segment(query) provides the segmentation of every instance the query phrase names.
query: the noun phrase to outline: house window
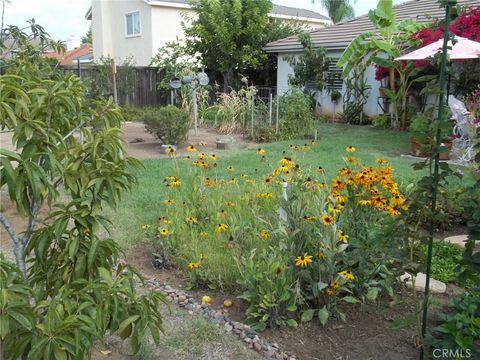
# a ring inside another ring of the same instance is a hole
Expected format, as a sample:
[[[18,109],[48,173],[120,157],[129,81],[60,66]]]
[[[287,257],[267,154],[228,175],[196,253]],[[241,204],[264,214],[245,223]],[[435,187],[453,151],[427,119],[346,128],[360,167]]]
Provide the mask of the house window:
[[[328,66],[327,78],[328,86],[329,89],[333,90],[342,91],[343,81],[341,78],[342,70],[342,68],[337,68],[336,65],[339,59],[331,59]]]
[[[140,12],[138,11],[136,12],[129,13],[125,15],[126,27],[126,36],[137,36],[141,34],[140,27]]]

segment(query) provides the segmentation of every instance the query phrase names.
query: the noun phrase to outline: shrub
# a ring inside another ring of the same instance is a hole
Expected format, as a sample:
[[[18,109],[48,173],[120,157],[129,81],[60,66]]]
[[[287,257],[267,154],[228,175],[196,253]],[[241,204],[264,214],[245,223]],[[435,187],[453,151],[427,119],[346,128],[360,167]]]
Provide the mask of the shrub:
[[[188,133],[190,126],[190,114],[184,110],[171,105],[168,106],[150,110],[145,113],[143,119],[147,131],[153,135],[164,144],[177,144],[187,139]]]
[[[125,106],[120,108],[124,119],[126,121],[138,122],[142,122],[146,112],[151,111],[155,108],[149,107],[139,107]]]
[[[375,128],[384,129],[390,128],[391,121],[389,115],[387,114],[381,114],[383,115],[379,115],[372,118],[371,121],[372,124]]]
[[[280,98],[280,138],[283,140],[288,140],[303,137],[313,132],[313,109],[311,103],[311,98],[310,96],[299,91],[293,91],[293,92]]]

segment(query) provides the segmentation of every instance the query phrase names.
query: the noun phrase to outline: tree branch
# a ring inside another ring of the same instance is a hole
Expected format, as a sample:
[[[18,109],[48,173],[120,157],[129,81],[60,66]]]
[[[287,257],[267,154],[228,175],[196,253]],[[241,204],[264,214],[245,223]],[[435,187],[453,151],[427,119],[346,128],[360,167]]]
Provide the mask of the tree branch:
[[[37,216],[40,210],[42,204],[40,200],[37,200],[36,202],[32,204],[31,211],[31,216],[29,219],[28,223],[27,228],[21,241],[23,245],[25,248],[30,238],[36,224],[37,220]]]
[[[3,226],[11,238],[14,243],[14,252],[16,259],[17,265],[26,278],[26,271],[24,251],[24,245],[12,226],[8,219],[5,217],[4,213],[0,212],[0,222]]]

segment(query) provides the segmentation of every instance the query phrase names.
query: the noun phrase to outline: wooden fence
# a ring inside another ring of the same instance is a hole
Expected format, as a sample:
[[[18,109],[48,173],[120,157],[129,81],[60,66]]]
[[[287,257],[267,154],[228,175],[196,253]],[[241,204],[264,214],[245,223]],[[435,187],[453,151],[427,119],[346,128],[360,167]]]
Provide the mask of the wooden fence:
[[[158,89],[158,85],[162,78],[163,74],[154,67],[130,67],[128,75],[129,79],[129,86],[122,86],[122,81],[118,77],[123,75],[119,72],[117,73],[117,87],[118,103],[123,106],[130,106],[137,107],[161,105],[166,105],[169,101],[169,91]],[[89,89],[89,93],[102,96],[113,96],[113,87],[111,78],[105,78],[98,66],[81,64],[81,67],[73,66],[60,66],[65,71],[73,71],[86,83]]]

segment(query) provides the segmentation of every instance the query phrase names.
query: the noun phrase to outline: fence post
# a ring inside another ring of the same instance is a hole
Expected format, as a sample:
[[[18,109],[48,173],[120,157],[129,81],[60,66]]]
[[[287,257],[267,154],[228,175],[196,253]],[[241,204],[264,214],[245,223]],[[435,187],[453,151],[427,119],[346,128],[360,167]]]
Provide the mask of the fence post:
[[[194,122],[195,135],[197,136],[198,134],[198,113],[197,94],[197,90],[195,86],[194,86],[192,91],[193,103]]]
[[[252,94],[251,101],[251,132],[252,140],[254,136],[254,97]]]
[[[279,105],[280,99],[278,94],[277,95],[276,113],[276,123],[275,128],[276,134],[278,134],[279,128]]]
[[[273,96],[271,91],[270,90],[269,97],[269,126],[273,125],[272,124],[272,106]]]
[[[111,63],[112,71],[112,81],[114,100],[117,105],[118,103],[118,97],[117,88],[116,77],[117,69],[115,61],[115,59],[112,59]]]

